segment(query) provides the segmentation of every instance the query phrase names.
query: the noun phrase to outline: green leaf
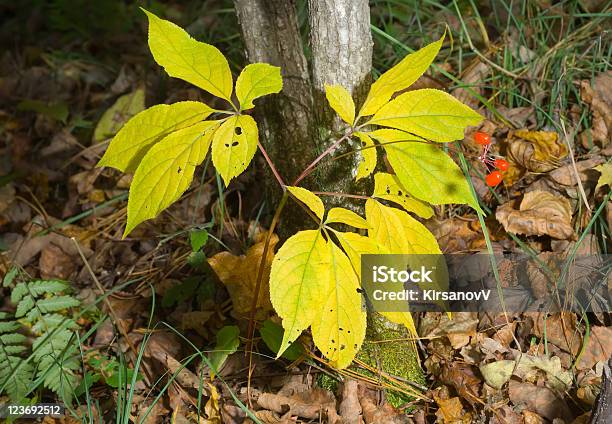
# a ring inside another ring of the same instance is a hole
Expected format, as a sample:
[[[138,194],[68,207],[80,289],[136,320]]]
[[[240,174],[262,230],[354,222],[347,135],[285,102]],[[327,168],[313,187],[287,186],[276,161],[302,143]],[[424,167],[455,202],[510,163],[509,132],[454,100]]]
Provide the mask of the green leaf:
[[[2,282],[3,287],[7,287],[12,284],[14,280],[17,276],[20,270],[16,267],[12,267],[5,275],[3,279],[3,284]]]
[[[193,252],[198,252],[201,248],[205,246],[208,240],[209,235],[207,229],[195,229],[190,232],[190,244]]]
[[[79,300],[74,298],[70,296],[55,296],[50,298],[39,300],[37,303],[38,308],[44,313],[54,312],[60,310],[79,306],[80,304]]]
[[[253,100],[266,95],[280,92],[283,85],[280,67],[273,66],[265,63],[255,63],[246,66],[238,77],[236,83],[236,95],[239,101],[241,110],[247,110],[254,107]]]
[[[226,185],[229,185],[231,179],[241,174],[249,165],[257,149],[258,137],[258,130],[256,122],[251,116],[245,115],[239,115],[228,118],[215,133],[212,143],[212,158],[214,166],[222,177]]]
[[[467,181],[460,169],[450,157],[435,145],[418,141],[415,137],[403,132],[395,130],[381,129],[370,134],[382,143],[387,153],[387,158],[402,186],[406,188],[410,194],[419,199],[428,203],[437,205],[441,204],[460,203],[468,204],[476,209],[480,210],[477,202],[471,192]],[[413,141],[396,142],[408,139]]]
[[[311,325],[314,343],[328,359],[335,368],[342,369],[350,365],[357,353],[365,337],[366,325],[366,313],[362,306],[362,299],[359,291],[360,285],[357,277],[347,256],[333,242],[328,242],[330,283],[327,291],[322,293],[318,314]]]
[[[66,290],[70,287],[67,282],[59,280],[36,280],[28,283],[29,291],[35,296],[39,296],[45,294],[56,294]]]
[[[327,249],[326,242],[319,231],[313,230],[299,231],[286,241],[276,254],[272,264],[270,276],[270,298],[275,310],[282,319],[282,324],[285,331],[278,355],[279,357],[301,333],[311,325],[319,310],[324,294],[328,292],[329,286],[329,256]]]
[[[376,166],[377,162],[377,156],[376,149],[374,143],[370,137],[366,133],[360,132],[356,132],[355,134],[360,140],[364,149],[360,150],[361,160],[357,172],[356,176],[356,180],[369,176],[374,170]]]
[[[343,208],[336,207],[331,209],[328,213],[325,223],[327,224],[336,223],[341,223],[349,225],[358,228],[367,229],[368,225],[366,220],[354,212],[350,210]]]
[[[140,88],[133,92],[119,97],[111,107],[104,112],[95,129],[93,139],[94,143],[105,140],[114,136],[127,121],[132,117],[145,109],[145,94],[144,89]]]
[[[218,126],[218,121],[204,121],[187,128],[181,129],[171,134],[152,147],[143,159],[134,176],[130,189],[128,201],[128,214],[127,225],[123,236],[124,238],[139,224],[144,221],[155,217],[162,211],[178,199],[187,189],[191,183],[195,169],[204,159],[209,148],[213,132]]]
[[[351,95],[342,85],[331,85],[325,84],[325,94],[330,106],[340,117],[344,121],[349,125],[353,125],[355,118],[355,105]]]
[[[395,176],[391,174],[381,172],[374,175],[375,185],[372,197],[390,201],[402,206],[407,211],[412,212],[425,219],[428,219],[433,216],[433,210],[431,206],[424,202],[416,198],[412,197]]]
[[[386,249],[388,253],[397,254],[440,254],[441,252],[434,236],[426,227],[404,211],[386,206],[373,199],[366,200],[366,219],[370,225],[368,232],[368,236]]]
[[[113,139],[97,166],[109,166],[125,172],[134,172],[137,168],[142,159],[152,146],[173,132],[190,126],[208,117],[212,111],[210,107],[202,103],[193,101],[186,101],[168,105],[164,104],[154,106],[137,114],[125,124]]]
[[[35,300],[32,296],[28,294],[20,300],[18,304],[16,309],[15,316],[17,318],[23,317],[29,311],[33,308],[35,304]]]
[[[263,322],[263,324],[260,330],[260,334],[264,342],[271,351],[275,353],[279,351],[283,337],[284,331],[282,327],[269,319]],[[304,355],[303,347],[299,343],[295,343],[285,350],[285,351],[281,356],[291,361],[295,361]]]
[[[211,45],[194,40],[186,31],[169,21],[161,19],[142,8],[147,15],[149,22],[149,48],[156,62],[163,67],[170,76],[182,79],[201,88],[206,91],[231,103],[231,96],[233,88],[232,76],[227,60],[217,48]]]
[[[214,379],[215,374],[217,373],[225,362],[229,355],[233,354],[237,349],[239,345],[239,337],[240,331],[237,326],[225,326],[218,331],[216,337],[216,345],[214,349],[210,354],[209,358],[211,365],[211,380]]]
[[[402,130],[436,142],[448,142],[463,139],[465,128],[471,125],[476,125],[482,121],[482,116],[450,95],[442,91],[433,89],[422,89],[407,92],[400,95],[382,107],[368,123],[390,127]]]
[[[406,89],[420,77],[428,68],[441,48],[444,38],[444,34],[439,40],[428,45],[413,53],[406,56],[396,65],[387,71],[376,80],[372,85],[365,101],[359,113],[360,116],[368,116],[377,112],[383,105],[389,101],[394,93]]]
[[[319,197],[310,191],[301,187],[287,186],[287,190],[296,198],[301,202],[307,206],[321,221],[324,215],[324,207],[323,203]]]

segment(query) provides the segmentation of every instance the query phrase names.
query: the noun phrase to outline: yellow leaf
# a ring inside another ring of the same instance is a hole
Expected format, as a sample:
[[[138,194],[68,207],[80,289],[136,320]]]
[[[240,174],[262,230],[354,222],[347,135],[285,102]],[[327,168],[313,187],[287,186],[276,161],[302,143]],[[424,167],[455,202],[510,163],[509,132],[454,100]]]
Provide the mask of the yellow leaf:
[[[258,135],[258,129],[255,121],[250,115],[236,115],[227,119],[215,133],[212,143],[212,158],[214,166],[222,177],[226,185],[229,185],[231,179],[241,174],[249,165],[257,149]]]
[[[337,223],[343,223],[352,226],[356,228],[361,228],[365,229],[369,227],[366,220],[354,212],[350,210],[343,208],[335,207],[328,211],[327,217],[325,222],[326,224]]]
[[[329,254],[326,242],[320,232],[316,230],[308,230],[298,232],[286,241],[276,254],[272,265],[270,277],[270,298],[275,310],[282,319],[282,325],[285,330],[283,338],[277,357],[279,357],[300,334],[312,324],[320,309],[323,295],[329,291]]]
[[[415,52],[404,57],[402,61],[387,71],[376,80],[372,85],[365,101],[359,113],[359,116],[368,116],[377,112],[383,105],[389,101],[394,93],[406,89],[420,77],[430,65],[439,51],[444,39],[444,34],[439,40],[428,45]]]
[[[325,84],[325,91],[326,97],[331,107],[340,117],[344,121],[349,125],[353,125],[355,118],[355,105],[350,93],[345,88],[340,85],[331,85]]]
[[[280,67],[273,66],[265,63],[255,63],[246,66],[238,77],[236,83],[236,95],[239,101],[241,110],[246,110],[254,107],[253,100],[266,95],[280,92],[283,85]]]
[[[144,156],[153,145],[176,130],[188,127],[207,118],[213,110],[203,103],[192,101],[186,101],[168,105],[164,104],[156,105],[137,114],[125,124],[113,139],[97,166],[109,166],[125,172],[134,172]]]
[[[434,236],[426,227],[404,211],[386,206],[373,199],[366,200],[366,219],[370,226],[368,232],[368,236],[385,248],[389,253],[398,254],[440,254],[441,252]]]
[[[450,95],[442,91],[433,89],[423,89],[410,91],[400,95],[382,107],[372,118],[368,123],[395,128],[415,134],[426,139],[438,142],[448,142],[463,139],[465,128],[471,125],[476,125],[482,121],[483,117]]]
[[[399,181],[394,175],[380,172],[374,175],[375,184],[373,196],[374,198],[378,198],[396,203],[403,207],[407,211],[412,212],[423,218],[427,219],[433,216],[433,210],[430,205],[420,200],[409,195],[408,191],[403,187]]]
[[[149,48],[155,60],[170,76],[182,79],[214,95],[230,102],[233,86],[232,76],[227,60],[217,48],[211,45],[197,41],[181,28],[170,21],[161,19],[152,13],[142,9],[147,15],[149,22]]]
[[[367,199],[366,204],[366,218],[372,229],[367,234],[390,253],[394,254],[417,255],[425,256],[407,257],[408,263],[412,268],[430,264],[429,268],[434,270],[432,279],[436,285],[425,287],[431,289],[444,290],[448,289],[448,272],[443,258],[437,241],[430,231],[407,213],[398,209],[385,206],[373,199]],[[392,321],[406,326],[411,333],[417,334],[413,319],[409,312],[380,312]],[[403,287],[402,283],[397,283],[396,289],[390,291],[400,291]],[[441,301],[439,306],[446,307],[445,303]]]
[[[357,277],[347,256],[333,242],[328,242],[330,283],[327,291],[322,293],[318,313],[311,326],[314,341],[316,345],[335,368],[342,369],[350,365],[357,353],[365,337],[366,325],[366,314],[362,306],[362,299],[359,291],[360,285]]]
[[[403,325],[416,337],[418,334],[413,318],[410,312],[402,311],[381,311],[380,313],[388,319],[393,322],[398,324]],[[416,347],[416,343],[413,341],[410,342]]]
[[[239,316],[246,316],[250,313],[257,283],[257,278],[268,232],[261,232],[255,239],[255,243],[247,250],[246,255],[236,256],[228,252],[221,252],[208,259],[209,264],[221,281],[226,287],[232,300],[234,309]],[[271,308],[268,284],[271,264],[274,257],[274,248],[278,241],[278,235],[272,234],[268,248],[264,266],[262,281],[257,302],[258,316],[263,317]]]
[[[191,183],[195,169],[204,159],[210,145],[213,132],[218,126],[218,121],[204,121],[174,132],[163,139],[149,150],[138,167],[130,187],[127,212],[128,216],[126,228],[123,236],[124,238],[139,224],[144,221],[155,217],[172,203],[179,199]]]
[[[145,94],[144,89],[140,88],[133,92],[119,97],[111,107],[104,112],[98,123],[94,132],[93,141],[96,143],[107,139],[113,137],[130,118],[145,109]]]
[[[387,252],[371,238],[356,233],[348,232],[341,232],[331,229],[337,238],[350,261],[356,274],[360,279],[361,273],[361,255],[368,254],[382,254]]]
[[[307,206],[321,221],[324,215],[324,207],[323,203],[320,198],[310,191],[306,189],[299,187],[287,186],[287,190],[295,197],[301,202]]]
[[[612,163],[606,163],[593,168],[601,174],[598,180],[595,190],[602,186],[607,185],[612,188]]]
[[[360,152],[361,156],[361,161],[358,168],[356,176],[356,180],[369,176],[372,173],[376,166],[377,160],[377,156],[376,149],[374,143],[370,137],[366,133],[360,132],[356,132],[355,135],[359,138],[362,143],[363,148]]]
[[[430,204],[466,203],[479,211],[478,203],[472,194],[467,181],[460,169],[450,157],[435,145],[422,142],[415,137],[401,131],[385,129],[375,131],[369,134],[378,140],[383,146],[387,153],[387,158],[402,185],[415,197]],[[398,142],[406,139],[410,140],[406,142]]]

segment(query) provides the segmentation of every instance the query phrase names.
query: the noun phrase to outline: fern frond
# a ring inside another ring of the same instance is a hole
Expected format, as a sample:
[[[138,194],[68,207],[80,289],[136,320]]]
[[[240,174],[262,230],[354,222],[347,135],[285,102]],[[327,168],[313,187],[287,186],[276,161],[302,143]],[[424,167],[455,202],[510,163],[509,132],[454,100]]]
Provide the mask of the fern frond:
[[[55,296],[45,299],[39,300],[37,303],[38,308],[44,313],[56,312],[61,310],[79,306],[80,302],[79,300],[67,295],[63,295],[61,296]]]
[[[0,321],[0,394],[4,391],[8,394],[11,400],[17,402],[21,400],[25,395],[32,380],[33,370],[32,366],[19,355],[27,350],[25,343],[27,339],[24,335],[16,332],[21,327],[19,323],[14,321],[7,321],[10,317],[8,313],[0,313],[0,318],[6,321]]]
[[[67,282],[60,280],[36,280],[27,284],[31,294],[35,296],[39,296],[45,294],[58,294],[70,288]]]

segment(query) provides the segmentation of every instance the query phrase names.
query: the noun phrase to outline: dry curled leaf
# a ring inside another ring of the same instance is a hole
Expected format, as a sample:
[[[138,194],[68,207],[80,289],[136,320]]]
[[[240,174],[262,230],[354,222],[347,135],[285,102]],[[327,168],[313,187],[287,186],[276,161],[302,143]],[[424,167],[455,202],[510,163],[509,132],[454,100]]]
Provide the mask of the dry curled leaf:
[[[445,386],[442,389],[434,393],[433,397],[439,408],[435,415],[438,417],[439,421],[445,424],[466,424],[471,422],[471,414],[465,412],[459,398],[455,397],[449,398],[448,390]]]
[[[504,176],[505,181],[510,185],[518,179],[525,170],[537,173],[542,173],[550,171],[558,167],[559,160],[564,158],[569,154],[566,145],[560,141],[557,133],[545,131],[530,131],[524,129],[510,132],[507,141],[507,159],[510,165]]]
[[[593,87],[587,79],[580,82],[580,93],[582,101],[590,105],[592,116],[592,124],[590,129],[580,134],[580,137],[583,145],[588,148],[592,141],[601,147],[604,147],[609,144],[612,133],[612,72],[610,71],[597,75]]]
[[[326,390],[318,388],[314,388],[306,391],[295,393],[290,396],[268,393],[262,393],[257,400],[258,405],[262,408],[270,410],[280,414],[289,413],[303,418],[320,420],[325,417],[329,420],[325,422],[335,423],[338,419],[336,408],[336,400],[333,394]]]
[[[612,327],[606,327],[596,326],[591,329],[591,333],[587,342],[585,349],[578,362],[576,368],[580,370],[589,369],[593,367],[598,362],[607,360],[612,357]]]
[[[518,234],[541,236],[548,235],[554,238],[564,240],[572,238],[575,234],[571,224],[571,203],[565,198],[545,191],[535,190],[525,194],[518,211],[513,208],[513,202],[509,202],[502,205],[496,210],[496,218],[503,226],[506,232]]]
[[[552,390],[545,387],[539,387],[529,383],[521,383],[510,379],[509,390],[509,397],[515,406],[521,406],[530,411],[534,412],[551,421],[556,418],[564,419],[567,422],[571,422],[572,413],[565,402],[558,397]]]
[[[262,258],[266,241],[267,232],[262,232],[255,237],[256,243],[248,249],[246,255],[236,256],[228,252],[221,252],[210,258],[208,262],[222,282],[227,288],[233,303],[234,309],[238,315],[247,315],[250,311],[256,288],[258,273]],[[276,234],[272,234],[267,252],[259,295],[257,303],[259,317],[264,315],[272,309],[268,284],[271,264],[274,257],[274,248],[279,239]]]

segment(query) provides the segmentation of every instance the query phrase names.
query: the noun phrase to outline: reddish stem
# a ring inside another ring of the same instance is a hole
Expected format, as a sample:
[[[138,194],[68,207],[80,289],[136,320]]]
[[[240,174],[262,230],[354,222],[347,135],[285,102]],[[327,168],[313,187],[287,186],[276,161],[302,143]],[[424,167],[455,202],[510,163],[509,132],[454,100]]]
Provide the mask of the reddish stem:
[[[258,139],[258,146],[267,163],[275,177],[277,181],[281,186],[282,187],[284,191],[285,184],[282,178],[276,169],[260,141]]]
[[[351,133],[348,133],[336,141],[331,145],[312,162],[298,177],[291,185],[295,186],[311,173],[313,169],[322,159],[333,151],[334,151],[336,147],[351,136]]]

